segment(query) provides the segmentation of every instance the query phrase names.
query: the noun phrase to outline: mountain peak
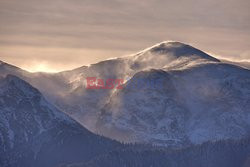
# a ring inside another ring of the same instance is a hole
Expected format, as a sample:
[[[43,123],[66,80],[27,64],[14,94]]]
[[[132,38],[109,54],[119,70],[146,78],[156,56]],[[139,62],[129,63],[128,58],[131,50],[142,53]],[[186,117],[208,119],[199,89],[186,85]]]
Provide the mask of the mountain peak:
[[[160,43],[159,43],[148,48],[139,53],[139,55],[144,54],[151,53],[149,54],[164,55],[170,55],[176,58],[187,57],[195,56],[195,57],[212,61],[219,62],[219,60],[213,57],[198,49],[197,49],[190,45],[175,41],[164,41]]]
[[[15,66],[7,63],[1,60],[0,61],[0,66],[9,66],[13,68],[19,68]]]
[[[0,72],[1,70],[0,76],[7,76],[9,74],[13,74],[19,76],[21,74],[27,73],[27,72],[18,67],[15,66],[7,63],[3,61],[0,60]]]
[[[161,42],[153,46],[154,47],[160,46],[165,47],[163,46],[167,47],[165,46],[172,47],[178,47],[189,46],[187,44],[177,41],[165,41]]]

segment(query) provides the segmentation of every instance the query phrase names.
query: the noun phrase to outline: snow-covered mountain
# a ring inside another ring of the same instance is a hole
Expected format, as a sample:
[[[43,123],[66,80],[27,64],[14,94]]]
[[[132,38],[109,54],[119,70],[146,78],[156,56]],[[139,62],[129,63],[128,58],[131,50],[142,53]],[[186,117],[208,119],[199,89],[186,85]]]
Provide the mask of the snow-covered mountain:
[[[99,136],[90,132],[75,121],[48,102],[39,91],[24,81],[13,75],[8,75],[0,79],[0,166],[3,167],[53,167],[63,163],[81,162],[84,160],[89,160],[94,157],[110,151],[117,148],[121,144]]]
[[[184,145],[192,143],[197,144],[210,141],[225,139],[239,139],[250,135],[250,74],[249,70],[226,64],[206,63],[179,70],[172,70],[168,71],[160,70],[150,70],[137,73],[124,87],[124,89],[118,91],[112,95],[109,102],[103,107],[98,128],[103,132],[107,133],[107,136],[113,136],[118,139],[122,140],[124,136],[120,136],[118,132],[125,131],[127,138],[130,134],[132,140],[139,141],[143,141],[157,144],[172,145]],[[161,85],[155,85],[155,87],[144,85],[135,88],[130,85],[138,80],[151,81],[161,80],[164,81]]]
[[[114,92],[113,90],[90,90],[86,89],[86,77],[95,77],[103,79],[110,79],[110,78],[129,80],[138,72],[153,69],[168,69],[181,68],[187,64],[190,65],[197,63],[218,62],[220,61],[203,52],[188,45],[177,42],[162,42],[152,47],[148,48],[133,55],[104,61],[74,70],[60,73],[57,75],[64,76],[65,80],[64,81],[68,86],[68,90],[62,92],[59,100],[57,100],[57,105],[64,109],[65,112],[69,114],[85,126],[93,131],[97,131],[94,123],[97,118],[98,111],[105,106]],[[41,87],[38,84],[37,87]]]
[[[126,142],[134,141],[151,143],[161,145],[178,146],[201,143],[212,140],[226,139],[230,138],[234,139],[238,139],[249,135],[250,127],[249,104],[250,106],[250,74],[249,70],[223,62],[191,46],[178,42],[163,42],[139,52],[133,55],[104,61],[88,66],[84,66],[74,70],[54,74],[36,73],[23,73],[18,76],[27,81],[37,88],[54,104],[90,130],[97,133]],[[92,90],[86,89],[86,77],[95,77],[103,79],[108,79],[112,78],[125,79],[124,89],[120,90]],[[155,83],[148,85],[144,83]],[[142,81],[136,85],[137,81]]]
[[[158,57],[161,60],[158,64],[162,63],[161,68],[148,70],[143,70],[137,73],[124,85],[124,89],[117,91],[111,95],[109,100],[102,109],[97,125],[100,132],[117,139],[122,140],[144,142],[170,146],[179,146],[203,143],[207,141],[212,141],[226,139],[239,139],[250,135],[250,71],[237,66],[226,64],[191,47],[180,43],[162,43],[144,51],[137,56],[142,64],[147,64],[151,62],[157,62]],[[140,85],[134,84],[141,80]],[[164,81],[162,83],[156,81]]]

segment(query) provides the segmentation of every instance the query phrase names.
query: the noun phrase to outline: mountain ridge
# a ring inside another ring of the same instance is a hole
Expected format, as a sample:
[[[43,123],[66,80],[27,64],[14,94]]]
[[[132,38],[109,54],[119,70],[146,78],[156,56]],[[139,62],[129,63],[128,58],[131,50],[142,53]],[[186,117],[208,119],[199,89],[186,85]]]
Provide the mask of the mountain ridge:
[[[218,108],[211,109],[213,114],[215,110],[222,110],[223,106],[227,110],[238,110],[234,107],[240,105],[246,106],[249,99],[248,93],[242,94],[249,91],[248,80],[243,78],[249,76],[249,72],[237,66],[231,66],[189,45],[177,42],[162,42],[139,52],[131,56],[122,57],[93,64],[89,66],[85,66],[69,71],[53,74],[43,74],[21,75],[21,77],[36,87],[56,106],[93,132],[103,134],[107,133],[99,130],[102,120],[102,116],[106,113],[110,114],[110,108],[114,111],[119,110],[123,111],[134,106],[135,111],[139,109],[135,102],[142,100],[149,108],[145,107],[145,111],[161,108],[162,113],[164,109],[173,107],[179,112],[173,113],[168,113],[172,118],[165,123],[168,127],[162,127],[167,133],[165,134],[153,124],[149,123],[149,125],[142,123],[147,119],[151,119],[158,122],[155,115],[141,111],[142,120],[138,119],[141,127],[136,127],[137,131],[132,128],[137,134],[135,138],[142,132],[144,133],[140,138],[147,133],[151,134],[150,128],[156,131],[161,131],[160,133],[149,136],[144,136],[144,139],[155,144],[165,142],[161,139],[168,138],[167,134],[170,132],[168,128],[172,126],[176,128],[184,127],[185,120],[183,118],[188,113],[192,113],[191,110],[205,110],[210,103]],[[86,89],[86,77],[96,77],[102,79],[107,79],[114,78],[125,79],[125,84],[135,82],[139,75],[145,80],[151,80],[158,75],[151,70],[165,71],[164,75],[160,76],[170,84],[172,83],[171,89],[155,89],[153,90],[149,87],[144,87],[144,92],[132,94],[126,98],[131,98],[135,101],[126,100],[121,102],[128,105],[124,108],[113,109],[112,106],[117,106],[116,102],[124,98],[118,94],[126,89],[120,91],[106,90],[90,90]],[[107,137],[116,138],[126,138],[126,141],[130,141],[126,130],[131,130],[129,126],[134,120],[122,118],[115,118],[107,116],[109,121],[113,123],[107,126],[114,126],[120,124],[127,125],[122,133],[115,135],[116,131],[111,131],[111,135],[106,134]],[[187,131],[183,129],[183,133],[175,134],[177,138],[187,139]],[[196,135],[200,136],[203,132],[196,129]],[[241,114],[246,113],[244,108],[240,108]],[[164,115],[158,115],[159,119],[167,117]],[[211,111],[204,111],[208,116]],[[200,123],[200,126],[209,126],[204,124]],[[236,98],[245,100],[241,102]],[[156,106],[151,109],[149,105]],[[232,113],[229,114],[221,117],[227,117]],[[146,114],[148,118],[144,120]],[[182,123],[178,125],[178,120]],[[152,101],[146,98],[152,98]],[[216,136],[215,133],[210,135]],[[134,111],[131,116],[136,113]],[[240,104],[233,103],[234,101]],[[125,116],[128,113],[124,112]],[[146,75],[150,76],[148,79]],[[213,120],[206,120],[211,122]]]

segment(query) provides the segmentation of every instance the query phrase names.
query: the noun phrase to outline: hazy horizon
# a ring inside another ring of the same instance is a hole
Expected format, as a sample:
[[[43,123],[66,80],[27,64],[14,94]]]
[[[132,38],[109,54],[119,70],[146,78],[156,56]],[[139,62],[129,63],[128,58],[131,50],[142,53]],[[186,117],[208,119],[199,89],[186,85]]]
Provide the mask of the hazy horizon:
[[[249,13],[250,2],[246,0],[224,0],[200,1],[192,0],[173,2],[174,1],[150,0],[139,2],[128,0],[124,1],[120,0],[109,0],[105,1],[97,0],[57,0],[51,1],[47,0],[43,1],[33,0],[0,0],[0,60],[17,66],[29,71],[37,71],[54,72],[72,69],[114,57],[118,57],[135,53],[141,50],[163,41],[170,40],[178,41],[189,44],[199,49],[227,59],[238,61],[250,61],[250,11]]]

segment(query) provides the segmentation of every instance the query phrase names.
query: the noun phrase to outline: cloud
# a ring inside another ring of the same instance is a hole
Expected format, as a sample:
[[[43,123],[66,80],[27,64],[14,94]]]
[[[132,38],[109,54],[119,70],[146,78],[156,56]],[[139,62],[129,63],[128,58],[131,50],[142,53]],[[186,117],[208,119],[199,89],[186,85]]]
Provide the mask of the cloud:
[[[45,0],[41,1],[37,0],[0,0],[0,47],[5,49],[0,51],[0,59],[4,59],[8,61],[13,61],[19,57],[26,57],[26,59],[45,60],[52,64],[56,56],[58,61],[62,61],[67,60],[69,64],[75,64],[75,59],[81,62],[81,65],[92,63],[110,57],[114,57],[121,56],[128,53],[132,53],[161,41],[170,40],[176,40],[193,44],[198,47],[205,50],[229,57],[235,57],[239,58],[250,59],[249,54],[243,54],[249,50],[250,36],[250,14],[249,10],[250,4],[249,0],[212,0],[208,1],[202,0],[181,0],[177,1],[163,0],[148,0],[144,1],[120,0]],[[77,55],[73,58],[66,53]],[[22,65],[20,60],[17,65]],[[49,50],[53,49],[53,55]],[[19,50],[14,50],[17,46]],[[67,69],[73,66],[69,65]]]

